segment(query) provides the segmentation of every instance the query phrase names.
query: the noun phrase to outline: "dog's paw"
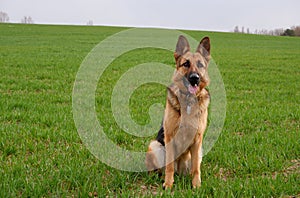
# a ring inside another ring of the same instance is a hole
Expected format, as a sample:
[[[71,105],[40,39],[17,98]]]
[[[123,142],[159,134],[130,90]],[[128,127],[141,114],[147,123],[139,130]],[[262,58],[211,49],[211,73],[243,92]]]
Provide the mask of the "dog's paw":
[[[201,179],[195,178],[194,178],[192,182],[193,189],[194,188],[200,188],[201,186]]]
[[[166,190],[171,190],[172,188],[172,184],[167,184],[166,182],[164,183],[163,184],[163,189]]]

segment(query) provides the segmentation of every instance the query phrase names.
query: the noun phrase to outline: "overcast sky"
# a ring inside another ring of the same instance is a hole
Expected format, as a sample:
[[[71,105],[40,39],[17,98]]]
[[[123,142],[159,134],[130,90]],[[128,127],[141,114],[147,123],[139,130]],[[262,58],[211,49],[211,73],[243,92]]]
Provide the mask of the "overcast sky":
[[[181,29],[212,30],[213,31],[232,31],[237,24],[240,27],[250,28],[252,32],[256,29],[263,29],[288,28],[295,25],[300,25],[300,0],[201,0],[0,0],[0,11],[6,12],[9,16],[11,22],[20,22],[24,16],[31,16],[35,23],[68,24],[76,24],[85,25],[89,20],[93,21],[94,25],[113,25],[142,27],[163,27]]]

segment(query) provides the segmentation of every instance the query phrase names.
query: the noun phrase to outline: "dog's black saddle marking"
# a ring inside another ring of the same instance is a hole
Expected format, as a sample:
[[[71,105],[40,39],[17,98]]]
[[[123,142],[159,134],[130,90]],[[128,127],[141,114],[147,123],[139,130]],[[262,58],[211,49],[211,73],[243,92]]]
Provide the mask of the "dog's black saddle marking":
[[[162,124],[161,127],[157,135],[156,140],[164,146],[165,146],[164,137],[164,129]]]

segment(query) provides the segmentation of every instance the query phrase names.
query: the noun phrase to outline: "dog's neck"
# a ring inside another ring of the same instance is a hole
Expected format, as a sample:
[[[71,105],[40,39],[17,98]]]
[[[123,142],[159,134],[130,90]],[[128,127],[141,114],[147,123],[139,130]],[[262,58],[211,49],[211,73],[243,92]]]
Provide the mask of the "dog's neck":
[[[202,88],[202,89],[198,91],[196,95],[192,94],[187,90],[184,90],[179,87],[175,84],[173,83],[168,87],[167,92],[167,99],[175,111],[180,112],[178,113],[182,114],[181,109],[186,109],[187,113],[190,113],[192,107],[196,104],[205,104],[205,107],[207,107],[209,103],[209,93],[207,89],[206,88]]]

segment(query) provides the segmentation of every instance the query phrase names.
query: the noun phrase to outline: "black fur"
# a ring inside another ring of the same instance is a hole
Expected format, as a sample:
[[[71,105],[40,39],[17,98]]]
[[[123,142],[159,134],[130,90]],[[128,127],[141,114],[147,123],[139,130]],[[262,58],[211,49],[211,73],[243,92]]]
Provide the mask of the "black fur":
[[[164,146],[165,146],[164,137],[164,129],[162,124],[161,127],[157,135],[156,140]]]

